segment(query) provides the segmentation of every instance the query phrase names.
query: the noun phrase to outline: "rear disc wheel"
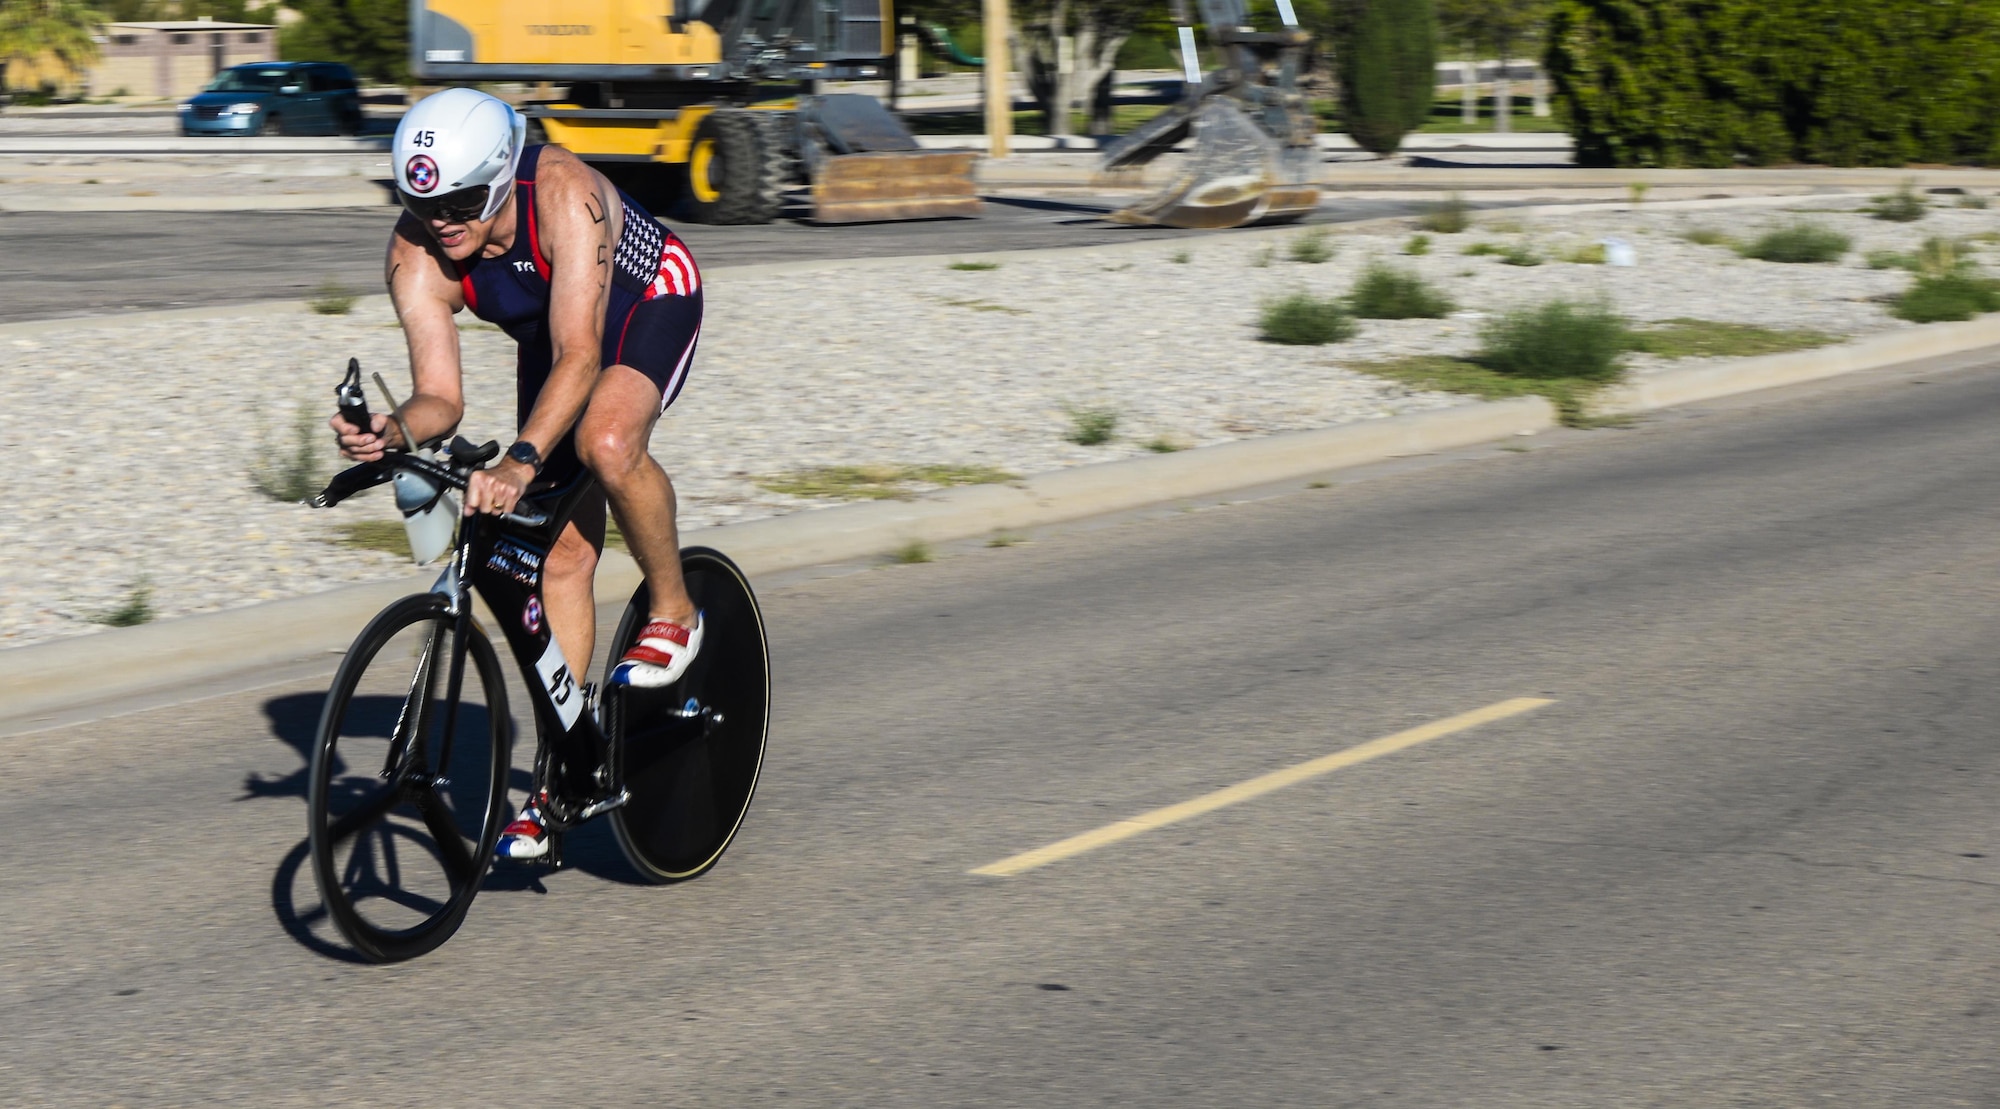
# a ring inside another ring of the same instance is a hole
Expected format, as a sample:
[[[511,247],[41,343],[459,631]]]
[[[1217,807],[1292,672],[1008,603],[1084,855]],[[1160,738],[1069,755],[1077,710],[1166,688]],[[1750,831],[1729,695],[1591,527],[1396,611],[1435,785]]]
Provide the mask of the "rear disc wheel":
[[[745,576],[727,557],[705,547],[683,550],[683,571],[691,597],[703,614],[704,636],[701,650],[678,683],[658,690],[610,686],[609,669],[633,644],[649,618],[649,596],[643,584],[629,605],[608,653],[604,722],[629,800],[610,814],[615,837],[631,865],[647,880],[664,883],[691,880],[712,868],[732,841],[754,794],[766,746],[770,701],[768,649],[760,611]]]
[[[328,694],[315,740],[308,794],[310,851],[319,890],[332,921],[357,952],[371,961],[396,961],[429,952],[450,937],[461,923],[483,879],[505,812],[510,730],[502,672],[490,642],[475,625],[470,633],[456,724],[446,752],[446,699],[456,621],[439,595],[424,594],[400,600],[377,616],[352,645]]]

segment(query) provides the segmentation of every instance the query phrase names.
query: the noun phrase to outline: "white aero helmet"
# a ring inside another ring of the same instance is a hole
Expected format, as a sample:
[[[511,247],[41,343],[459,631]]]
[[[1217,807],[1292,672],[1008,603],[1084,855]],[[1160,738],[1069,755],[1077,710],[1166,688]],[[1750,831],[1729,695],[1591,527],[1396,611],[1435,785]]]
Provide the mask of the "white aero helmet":
[[[455,223],[492,219],[511,193],[525,138],[526,120],[505,102],[470,88],[450,88],[421,100],[405,114],[397,127],[392,145],[392,161],[400,200],[417,218]]]

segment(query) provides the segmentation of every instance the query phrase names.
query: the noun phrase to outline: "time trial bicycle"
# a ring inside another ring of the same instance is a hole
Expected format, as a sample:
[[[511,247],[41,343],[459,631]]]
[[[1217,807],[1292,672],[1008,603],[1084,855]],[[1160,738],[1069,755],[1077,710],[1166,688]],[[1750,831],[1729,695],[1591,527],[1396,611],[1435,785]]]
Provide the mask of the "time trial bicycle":
[[[745,575],[721,552],[699,547],[682,550],[685,582],[706,623],[702,649],[679,682],[661,689],[583,685],[547,627],[540,596],[543,562],[565,524],[595,483],[587,473],[557,488],[531,489],[512,514],[456,519],[447,566],[432,590],[397,600],[375,616],[349,648],[326,698],[312,750],[309,786],[310,853],[319,890],[330,917],[357,953],[373,962],[409,959],[434,949],[457,931],[482,884],[507,819],[513,740],[505,677],[488,631],[473,616],[473,595],[483,599],[520,669],[539,735],[529,789],[548,797],[543,812],[552,842],[542,864],[561,866],[563,833],[606,813],[622,853],[643,879],[664,883],[691,879],[711,869],[735,837],[758,781],[767,739],[770,699],[768,651],[761,614]],[[310,504],[327,508],[369,487],[394,481],[404,514],[458,513],[447,495],[500,453],[496,441],[476,446],[460,436],[442,456],[395,452],[339,473]],[[628,605],[608,651],[614,661],[633,645],[650,616],[643,584]]]

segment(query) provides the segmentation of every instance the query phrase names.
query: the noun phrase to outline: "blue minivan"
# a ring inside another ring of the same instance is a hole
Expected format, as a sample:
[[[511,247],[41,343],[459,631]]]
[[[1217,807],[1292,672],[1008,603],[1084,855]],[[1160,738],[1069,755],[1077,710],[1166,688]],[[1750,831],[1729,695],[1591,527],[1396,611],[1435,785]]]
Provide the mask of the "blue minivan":
[[[357,82],[348,66],[332,63],[298,62],[270,62],[235,66],[221,71],[205,89],[178,107],[182,133],[186,135],[336,134],[351,135],[359,133],[363,119]]]

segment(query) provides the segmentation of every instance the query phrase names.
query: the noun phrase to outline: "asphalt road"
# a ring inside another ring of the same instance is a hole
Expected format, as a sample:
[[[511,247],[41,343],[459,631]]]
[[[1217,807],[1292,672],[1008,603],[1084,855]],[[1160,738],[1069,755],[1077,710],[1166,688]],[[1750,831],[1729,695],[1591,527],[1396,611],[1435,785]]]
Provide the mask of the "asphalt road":
[[[0,213],[0,248],[9,264],[0,270],[0,322],[303,297],[330,281],[354,289],[377,291],[394,212],[388,208],[279,212],[200,212]],[[828,226],[792,221],[741,227],[673,224],[706,266],[849,257],[874,257],[1098,245],[1137,239],[1226,233],[1128,227],[1101,218],[1120,203],[1109,198],[992,201],[980,219]],[[1403,199],[1326,201],[1312,221],[1338,222],[1413,213],[1419,206]]]
[[[604,834],[572,838],[574,868],[541,880],[496,873],[456,939],[423,961],[382,968],[343,960],[303,873],[302,758],[325,675],[2,740],[0,912],[0,1096],[29,1105],[563,1104],[1567,1106],[2000,1106],[2000,830],[2000,512],[2000,361],[1965,370],[1885,373],[1816,390],[1681,411],[1628,430],[1569,432],[1295,485],[1240,502],[1076,526],[1017,547],[952,549],[936,562],[765,586],[779,692],[770,760],[751,818],[716,872],[678,888],[635,886]],[[967,873],[997,859],[1424,723],[1524,695],[1555,702],[1006,879]]]

